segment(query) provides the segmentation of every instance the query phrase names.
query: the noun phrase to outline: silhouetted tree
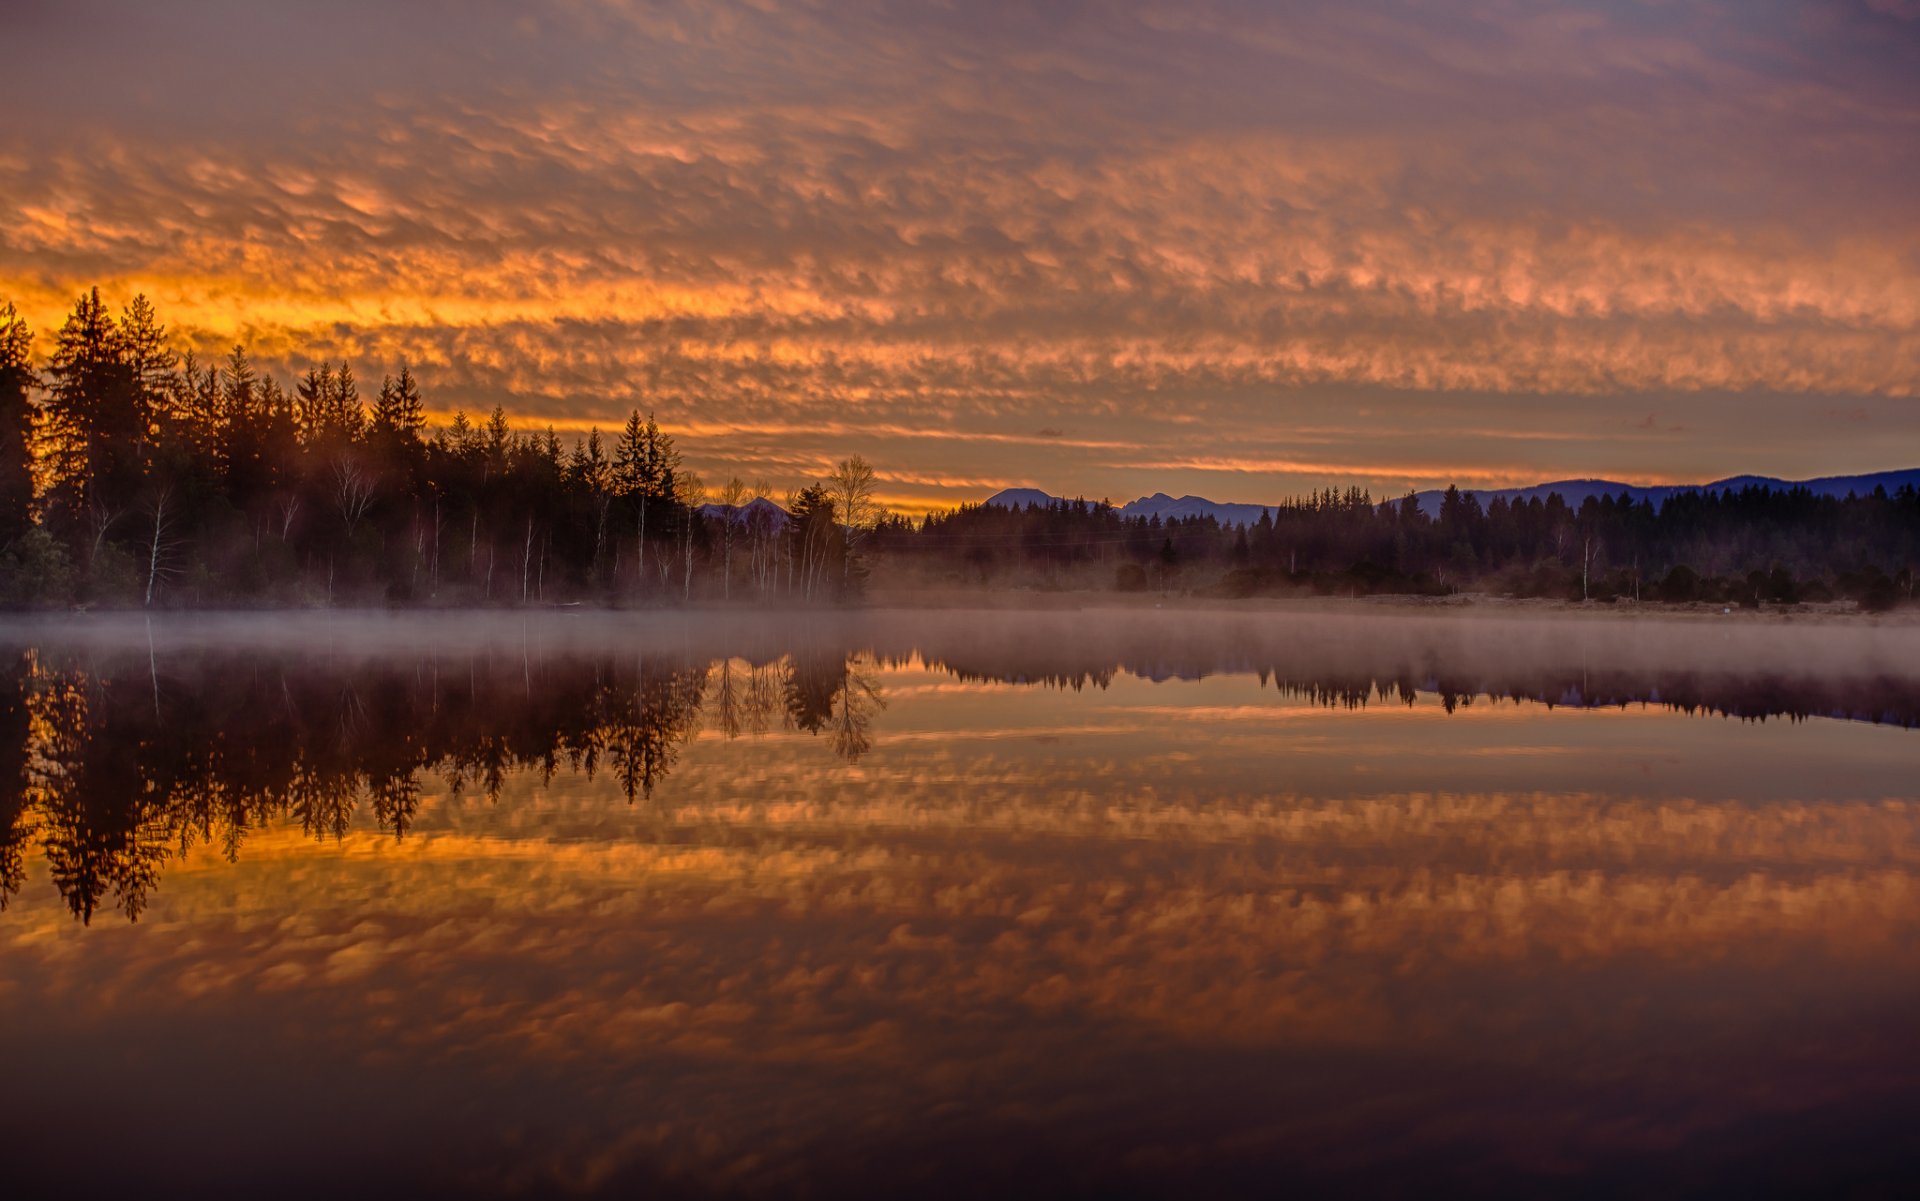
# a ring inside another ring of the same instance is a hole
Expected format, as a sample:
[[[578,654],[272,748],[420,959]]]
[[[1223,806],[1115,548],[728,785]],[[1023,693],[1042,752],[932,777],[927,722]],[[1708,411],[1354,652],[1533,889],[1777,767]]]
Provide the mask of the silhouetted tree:
[[[34,410],[31,393],[38,381],[31,365],[32,333],[10,302],[0,308],[0,552],[14,545],[32,526],[34,496],[33,463]]]

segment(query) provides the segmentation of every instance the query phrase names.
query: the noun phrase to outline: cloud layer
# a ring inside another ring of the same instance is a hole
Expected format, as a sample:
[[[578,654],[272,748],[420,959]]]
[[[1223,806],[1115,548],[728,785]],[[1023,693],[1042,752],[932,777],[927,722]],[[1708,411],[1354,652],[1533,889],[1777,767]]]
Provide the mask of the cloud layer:
[[[1920,179],[1920,23],[1895,4],[1381,6],[1196,4],[906,6],[886,3],[439,5],[194,5],[162,22],[139,5],[97,2],[20,7],[3,20],[25,63],[0,84],[0,290],[49,327],[90,281],[121,297],[146,289],[185,336],[210,350],[243,338],[283,371],[350,354],[366,373],[410,358],[443,408],[505,405],[531,422],[613,425],[635,403],[684,431],[695,466],[791,481],[854,449],[878,461],[898,502],[924,507],[1022,483],[1123,498],[1150,486],[1262,501],[1322,483],[1510,482],[1601,471],[1650,481],[1761,470],[1791,475],[1887,467],[1887,439],[1920,433],[1920,219],[1910,200]]]

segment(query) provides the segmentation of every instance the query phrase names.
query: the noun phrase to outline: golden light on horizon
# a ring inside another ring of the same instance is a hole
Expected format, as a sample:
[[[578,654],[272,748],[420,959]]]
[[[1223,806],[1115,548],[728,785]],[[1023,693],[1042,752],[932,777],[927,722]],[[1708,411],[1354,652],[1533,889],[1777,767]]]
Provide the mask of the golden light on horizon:
[[[714,470],[797,485],[815,465],[858,452],[896,474],[907,506],[979,499],[1000,483],[1121,499],[1155,490],[1270,503],[1313,488],[1489,486],[1595,474],[1653,484],[1756,471],[1790,477],[1898,468],[1886,448],[1920,432],[1920,281],[1909,268],[1920,234],[1901,170],[1920,100],[1894,54],[1920,27],[1897,6],[1873,5],[1813,32],[1781,20],[1572,9],[1444,22],[1410,11],[1364,23],[1337,4],[1266,14],[1144,3],[1108,12],[907,20],[856,4],[829,31],[802,5],[668,14],[593,3],[520,23],[465,13],[470,51],[513,45],[517,66],[478,77],[432,44],[423,15],[377,15],[359,58],[300,46],[315,17],[236,15],[220,36],[285,68],[272,102],[219,108],[244,76],[185,90],[164,47],[204,35],[199,13],[139,40],[83,30],[108,71],[90,108],[64,113],[37,86],[83,31],[53,9],[32,18],[46,51],[2,88],[19,118],[0,158],[0,288],[48,338],[78,290],[98,283],[116,304],[144,290],[183,341],[207,355],[241,342],[283,377],[349,356],[371,377],[409,361],[440,411],[506,408],[519,428],[613,428],[632,406],[655,411]],[[709,449],[692,430],[733,426],[775,431]],[[411,80],[377,66],[413,61]],[[1760,45],[1793,65],[1763,67]]]

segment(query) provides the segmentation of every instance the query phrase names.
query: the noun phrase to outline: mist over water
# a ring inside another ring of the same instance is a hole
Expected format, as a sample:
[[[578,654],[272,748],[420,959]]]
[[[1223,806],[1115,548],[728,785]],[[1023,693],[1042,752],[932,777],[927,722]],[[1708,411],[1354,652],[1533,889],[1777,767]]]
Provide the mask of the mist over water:
[[[511,1195],[1004,1193],[1429,1195],[1873,1189],[1905,1180],[1920,1150],[1897,1117],[1920,1103],[1920,972],[1919,627],[1699,618],[1671,621],[1135,610],[1048,612],[109,615],[0,625],[0,1049],[21,1083],[0,1104],[26,1191],[197,1193],[280,1179],[276,1192]]]
[[[1920,628],[1907,623],[1765,620],[1707,615],[1627,620],[1561,615],[1515,617],[1475,612],[1430,616],[1411,611],[1356,612],[1102,609],[1068,610],[771,610],[535,613],[283,612],[19,618],[0,620],[0,642],[108,651],[201,652],[212,650],[319,656],[335,661],[420,655],[548,656],[564,654],[636,653],[696,659],[773,659],[797,649],[944,664],[1010,679],[1040,679],[1117,669],[1140,674],[1204,675],[1225,672],[1397,676],[1420,671],[1488,682],[1570,670],[1615,671],[1642,678],[1681,673],[1728,678],[1920,685]]]

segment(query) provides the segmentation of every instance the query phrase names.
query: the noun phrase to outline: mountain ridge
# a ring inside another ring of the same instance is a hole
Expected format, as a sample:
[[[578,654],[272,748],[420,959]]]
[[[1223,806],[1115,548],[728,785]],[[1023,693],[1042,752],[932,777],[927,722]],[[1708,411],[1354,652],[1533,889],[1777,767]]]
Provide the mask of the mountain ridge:
[[[1567,479],[1520,487],[1497,489],[1459,489],[1473,495],[1485,506],[1500,497],[1511,503],[1558,494],[1570,505],[1577,507],[1589,497],[1629,495],[1634,501],[1647,500],[1659,506],[1678,494],[1734,491],[1753,486],[1781,492],[1803,487],[1818,496],[1844,497],[1850,493],[1865,495],[1882,486],[1891,492],[1907,484],[1920,489],[1920,467],[1850,475],[1833,475],[1794,481],[1746,473],[1701,484],[1639,485],[1597,478]],[[1160,491],[1114,507],[1125,517],[1159,517],[1163,520],[1210,515],[1224,524],[1250,524],[1258,521],[1261,513],[1278,506],[1236,502],[1218,502],[1192,495],[1174,498]],[[1033,504],[1069,503],[1069,499],[1034,488],[1008,488],[981,503],[1003,507],[1026,507]],[[1415,492],[1421,510],[1431,516],[1437,514],[1446,490]]]

